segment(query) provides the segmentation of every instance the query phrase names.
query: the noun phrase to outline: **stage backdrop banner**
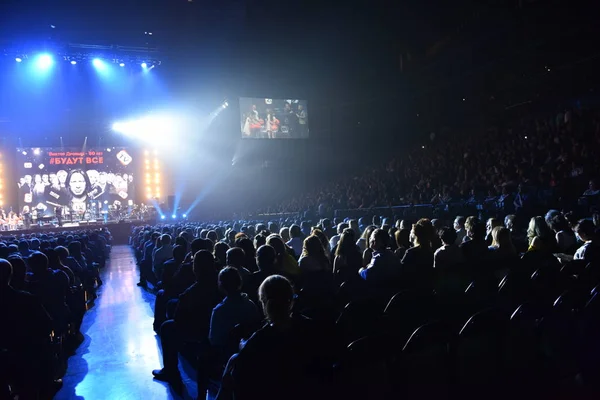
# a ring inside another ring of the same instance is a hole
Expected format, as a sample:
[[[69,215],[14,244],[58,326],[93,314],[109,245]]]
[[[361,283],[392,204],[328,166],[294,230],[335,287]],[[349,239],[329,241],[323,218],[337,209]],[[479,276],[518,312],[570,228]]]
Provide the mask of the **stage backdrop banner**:
[[[84,150],[59,148],[17,148],[18,195],[20,212],[37,210],[38,214],[42,212],[44,216],[53,216],[58,207],[70,212],[82,215],[87,212],[97,215],[101,210],[106,210],[110,206],[126,207],[134,202],[134,158],[126,148],[115,147],[111,148],[88,148]]]

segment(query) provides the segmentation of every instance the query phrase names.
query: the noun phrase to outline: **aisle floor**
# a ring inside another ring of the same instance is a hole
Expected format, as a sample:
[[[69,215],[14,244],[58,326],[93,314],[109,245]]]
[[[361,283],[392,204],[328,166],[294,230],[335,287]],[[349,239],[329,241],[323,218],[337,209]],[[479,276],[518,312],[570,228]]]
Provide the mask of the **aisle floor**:
[[[112,251],[110,260],[101,272],[104,284],[100,289],[94,306],[86,313],[81,330],[85,339],[74,355],[70,357],[63,387],[56,395],[54,399],[84,399],[88,400],[103,399],[119,400],[132,399],[181,399],[165,383],[154,381],[151,374],[152,370],[162,367],[161,358],[160,339],[152,330],[154,295],[136,286],[139,279],[139,274],[132,251],[128,246],[115,246]],[[185,399],[195,398],[198,393],[194,379],[195,373],[185,361],[180,367],[186,388]]]

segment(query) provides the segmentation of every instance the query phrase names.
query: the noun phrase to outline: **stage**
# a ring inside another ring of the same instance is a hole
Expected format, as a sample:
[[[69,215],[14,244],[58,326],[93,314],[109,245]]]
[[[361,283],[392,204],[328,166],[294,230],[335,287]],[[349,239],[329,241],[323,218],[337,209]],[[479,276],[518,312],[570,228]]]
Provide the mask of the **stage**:
[[[145,225],[152,221],[134,220],[136,221],[110,221],[106,223],[100,221],[96,222],[81,221],[79,222],[65,222],[61,228],[50,223],[39,226],[32,226],[28,229],[11,230],[5,231],[0,231],[0,236],[14,236],[19,237],[23,235],[50,233],[59,233],[73,231],[79,231],[88,229],[93,230],[103,228],[107,228],[113,237],[113,245],[119,245],[128,244],[129,237],[131,233],[132,227],[136,226]]]

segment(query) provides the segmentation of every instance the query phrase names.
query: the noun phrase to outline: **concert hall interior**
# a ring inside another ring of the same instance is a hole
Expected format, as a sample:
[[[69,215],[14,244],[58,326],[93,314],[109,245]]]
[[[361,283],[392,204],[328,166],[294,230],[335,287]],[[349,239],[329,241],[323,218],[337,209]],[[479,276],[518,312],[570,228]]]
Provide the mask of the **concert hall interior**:
[[[341,1],[222,0],[0,0],[0,400],[258,399],[262,400],[347,399],[600,399],[600,68],[598,8],[593,2],[572,0],[367,0]]]

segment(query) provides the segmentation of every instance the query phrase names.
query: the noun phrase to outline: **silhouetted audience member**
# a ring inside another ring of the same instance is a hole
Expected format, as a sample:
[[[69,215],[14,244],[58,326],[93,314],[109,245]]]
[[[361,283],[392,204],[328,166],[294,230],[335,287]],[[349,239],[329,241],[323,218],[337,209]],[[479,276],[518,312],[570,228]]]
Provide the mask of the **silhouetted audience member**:
[[[372,233],[369,240],[369,248],[373,251],[370,263],[364,268],[360,269],[360,276],[373,287],[387,287],[397,284],[400,276],[400,262],[389,249],[390,238],[387,232],[381,229],[375,229]]]
[[[254,331],[262,318],[255,304],[249,298],[246,293],[242,293],[242,280],[238,270],[232,267],[227,267],[219,272],[218,280],[219,288],[226,298],[213,309],[210,324],[209,340],[211,345],[217,350],[219,360],[223,363],[227,361],[231,355],[237,351],[238,343],[232,341],[231,334],[232,330],[239,324],[243,326],[247,330]]]
[[[321,345],[325,342],[322,333],[312,321],[300,315],[292,315],[291,311],[294,303],[294,290],[290,282],[282,276],[274,275],[265,280],[259,290],[260,302],[269,323],[251,336],[239,353],[231,358],[225,371],[219,399],[251,399],[303,399],[321,394],[320,382],[328,377],[321,363],[326,358],[327,350]]]
[[[11,263],[4,259],[0,259],[0,318],[2,322],[0,329],[0,348],[2,352],[2,361],[0,365],[0,384],[7,384],[11,386],[14,392],[19,394],[20,398],[30,399],[41,398],[48,398],[53,395],[47,392],[53,380],[49,339],[53,326],[51,317],[46,311],[38,297],[26,292],[15,289],[11,285],[11,281],[13,269]]]
[[[219,300],[217,285],[217,274],[213,254],[207,250],[202,250],[194,255],[194,271],[197,281],[180,295],[173,320],[166,320],[161,326],[160,331],[163,362],[163,368],[151,371],[155,379],[171,383],[177,391],[182,388],[181,378],[178,368],[178,353],[183,342],[189,342],[198,343],[202,346],[207,347],[211,312]]]
[[[58,333],[62,333],[66,331],[70,316],[70,312],[66,303],[66,297],[69,291],[69,277],[63,272],[50,269],[47,256],[40,252],[35,252],[28,258],[27,262],[31,271],[27,277],[26,290],[36,296],[41,302],[52,318],[54,323],[54,330]]]
[[[574,259],[597,263],[600,261],[600,245],[599,245],[594,225],[592,221],[585,219],[581,219],[575,228],[575,231],[578,236],[584,243],[575,253]]]
[[[439,231],[439,236],[443,245],[434,252],[434,268],[437,270],[453,267],[464,263],[464,257],[462,251],[457,244],[457,232],[454,228],[444,227]]]

